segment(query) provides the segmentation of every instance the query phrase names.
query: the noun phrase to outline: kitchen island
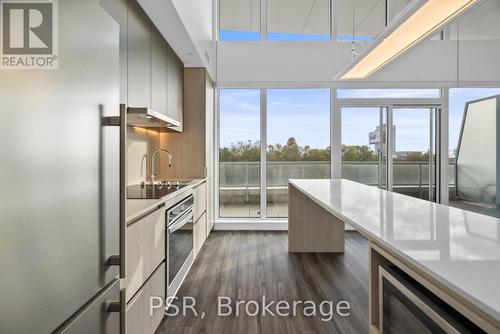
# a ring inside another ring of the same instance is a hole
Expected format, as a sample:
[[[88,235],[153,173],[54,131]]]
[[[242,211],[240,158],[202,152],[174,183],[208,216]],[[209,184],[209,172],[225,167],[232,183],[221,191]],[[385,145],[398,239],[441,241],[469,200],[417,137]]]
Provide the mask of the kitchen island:
[[[379,295],[379,267],[393,266],[405,273],[477,326],[489,333],[500,333],[500,220],[487,216],[434,203],[342,179],[322,180],[289,180],[289,252],[344,252],[344,224],[348,224],[370,241],[369,315],[370,333],[379,333],[381,299]]]

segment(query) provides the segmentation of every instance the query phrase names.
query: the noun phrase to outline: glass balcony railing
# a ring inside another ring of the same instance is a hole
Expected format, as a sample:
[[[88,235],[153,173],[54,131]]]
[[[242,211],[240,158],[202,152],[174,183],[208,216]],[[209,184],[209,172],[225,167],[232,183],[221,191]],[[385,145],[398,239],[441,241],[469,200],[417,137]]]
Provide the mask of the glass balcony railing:
[[[221,162],[219,172],[219,204],[221,217],[247,217],[249,210],[259,210],[260,186],[260,162]],[[267,162],[267,197],[268,207],[275,206],[278,213],[270,216],[274,217],[286,217],[288,180],[293,178],[300,179],[323,179],[330,178],[330,161],[298,161],[296,162]],[[393,171],[394,178],[393,185],[398,191],[411,196],[424,198],[428,192],[429,180],[429,166],[427,162],[413,162],[395,161]],[[378,178],[380,165],[375,161],[349,161],[342,163],[342,177],[348,179],[370,185],[377,186],[379,182]],[[454,192],[454,163],[449,164],[449,174],[450,194]]]

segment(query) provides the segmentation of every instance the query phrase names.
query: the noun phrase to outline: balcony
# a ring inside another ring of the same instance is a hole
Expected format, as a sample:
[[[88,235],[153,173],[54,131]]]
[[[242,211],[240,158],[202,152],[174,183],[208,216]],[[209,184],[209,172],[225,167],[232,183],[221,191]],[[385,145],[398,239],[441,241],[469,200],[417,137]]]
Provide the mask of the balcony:
[[[220,216],[224,218],[241,218],[260,217],[260,162],[220,162],[220,189],[219,199],[220,207]],[[330,163],[325,161],[313,161],[281,162],[269,161],[267,165],[267,216],[271,218],[287,218],[287,195],[288,179],[323,179],[330,178]],[[429,187],[429,163],[423,162],[395,161],[393,171],[394,179],[393,186],[395,191],[407,195],[424,199],[428,199]],[[350,161],[342,163],[342,177],[351,180],[375,186],[379,185],[379,164],[375,161]],[[450,192],[454,195],[454,163],[449,164],[449,176]]]

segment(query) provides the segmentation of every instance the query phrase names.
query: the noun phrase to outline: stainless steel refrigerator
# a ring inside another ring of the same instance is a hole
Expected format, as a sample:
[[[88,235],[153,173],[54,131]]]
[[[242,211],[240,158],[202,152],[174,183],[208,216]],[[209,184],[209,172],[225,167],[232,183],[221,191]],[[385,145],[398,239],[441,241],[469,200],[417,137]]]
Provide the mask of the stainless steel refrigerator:
[[[119,253],[119,128],[105,125],[104,117],[119,115],[119,27],[94,0],[58,0],[58,69],[16,70],[0,70],[0,334],[59,333],[119,333],[120,316],[115,305],[119,298],[119,266],[110,264],[108,260]]]

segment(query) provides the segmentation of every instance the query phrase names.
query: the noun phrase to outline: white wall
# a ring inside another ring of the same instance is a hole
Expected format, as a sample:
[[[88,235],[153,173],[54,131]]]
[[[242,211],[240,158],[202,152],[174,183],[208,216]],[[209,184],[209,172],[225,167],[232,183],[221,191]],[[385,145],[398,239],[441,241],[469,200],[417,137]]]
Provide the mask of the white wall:
[[[172,0],[172,1],[194,44],[205,67],[213,74],[215,73],[215,44],[213,36],[213,5],[212,0]]]
[[[368,80],[362,82],[346,83],[333,82],[334,77],[350,60],[351,42],[272,42],[268,41],[250,42],[219,42],[217,46],[218,63],[217,68],[217,81],[219,86],[250,84],[305,84],[326,84],[349,86],[387,86],[404,84],[409,87],[420,86],[430,87],[457,86],[457,41],[428,40],[398,58],[375,74]],[[479,40],[475,41],[460,41],[459,48],[459,80],[461,85],[500,84],[500,63],[497,58],[500,53],[500,40]]]
[[[138,0],[139,3],[182,61],[186,67],[205,67],[213,78],[215,74],[215,43],[212,38],[213,34],[213,4],[211,0]]]

